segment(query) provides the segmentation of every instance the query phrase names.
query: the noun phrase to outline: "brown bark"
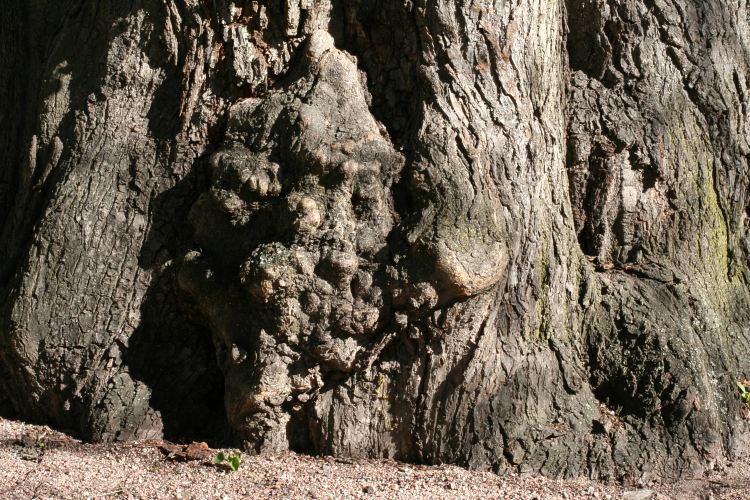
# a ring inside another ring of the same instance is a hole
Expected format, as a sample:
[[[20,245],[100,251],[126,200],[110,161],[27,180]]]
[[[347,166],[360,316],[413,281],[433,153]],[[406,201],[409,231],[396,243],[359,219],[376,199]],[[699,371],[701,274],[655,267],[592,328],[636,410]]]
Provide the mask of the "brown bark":
[[[748,374],[748,229],[750,5],[738,1],[658,0],[575,0],[477,3],[463,0],[396,2],[293,0],[284,2],[146,1],[112,7],[74,1],[15,3],[0,23],[0,65],[15,76],[0,80],[0,100],[5,126],[0,137],[0,204],[5,210],[0,247],[3,307],[0,340],[2,391],[22,415],[76,430],[91,439],[127,439],[157,434],[220,431],[224,416],[249,448],[462,463],[473,467],[612,478],[689,474],[746,449],[747,422],[734,385]],[[224,390],[224,410],[213,397]]]

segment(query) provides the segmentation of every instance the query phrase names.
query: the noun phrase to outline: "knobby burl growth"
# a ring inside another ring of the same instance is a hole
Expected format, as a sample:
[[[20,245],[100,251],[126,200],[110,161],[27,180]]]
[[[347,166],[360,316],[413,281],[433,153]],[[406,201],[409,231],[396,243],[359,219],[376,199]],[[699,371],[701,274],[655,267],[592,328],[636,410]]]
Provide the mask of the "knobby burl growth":
[[[728,0],[404,1],[339,0],[106,2],[12,2],[9,16],[0,17],[0,65],[8,76],[0,84],[0,107],[15,117],[0,133],[0,204],[6,211],[0,244],[0,407],[7,399],[19,413],[98,440],[183,436],[223,426],[223,411],[214,411],[222,378],[211,358],[218,353],[230,421],[252,448],[381,457],[568,476],[614,477],[690,475],[748,447],[748,424],[733,380],[750,374],[749,168],[750,30],[746,5]],[[204,184],[205,157],[211,156],[211,186]]]
[[[394,148],[384,127],[371,115],[368,89],[353,57],[334,47],[333,37],[321,30],[310,36],[301,59],[282,89],[272,90],[265,98],[242,100],[231,108],[225,144],[211,157],[212,186],[193,206],[190,217],[200,249],[186,254],[179,278],[180,286],[196,300],[215,333],[219,360],[226,377],[226,405],[230,422],[254,449],[276,451],[306,444],[305,430],[289,424],[309,410],[309,403],[326,382],[367,369],[394,335],[407,327],[410,315],[422,315],[451,300],[467,297],[493,285],[508,262],[497,241],[486,248],[474,242],[423,241],[406,257],[396,254],[388,243],[400,229],[392,189],[404,165],[404,157]],[[425,182],[416,174],[413,185]]]

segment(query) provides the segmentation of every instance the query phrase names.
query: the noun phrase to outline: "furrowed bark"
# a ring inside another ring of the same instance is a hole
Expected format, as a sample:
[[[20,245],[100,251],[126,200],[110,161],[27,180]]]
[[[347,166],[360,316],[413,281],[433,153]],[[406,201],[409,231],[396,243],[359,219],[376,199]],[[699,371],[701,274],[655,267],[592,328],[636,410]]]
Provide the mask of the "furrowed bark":
[[[173,26],[180,13],[151,2],[103,6],[92,2],[19,2],[10,12],[24,20],[12,48],[20,74],[12,76],[18,110],[9,122],[14,133],[2,151],[15,154],[4,158],[2,169],[11,186],[3,226],[3,289],[2,360],[8,377],[3,384],[21,415],[74,430],[92,439],[125,439],[158,435],[168,426],[167,432],[202,432],[201,426],[222,418],[214,407],[213,391],[222,384],[204,330],[186,321],[173,290],[171,262],[179,252],[182,224],[200,177],[189,174],[205,148],[221,107],[220,99],[209,96],[198,104],[195,93],[204,85],[205,53],[198,45],[210,27],[189,17],[184,24]],[[168,26],[185,31],[181,46],[172,46]],[[196,415],[195,428],[182,414]]]
[[[185,436],[222,428],[224,417],[249,449],[379,457],[566,476],[626,479],[693,474],[747,449],[747,410],[736,395],[736,383],[748,375],[748,84],[748,4],[727,0],[709,4],[691,0],[427,1],[289,0],[285,2],[141,1],[114,8],[82,2],[18,3],[0,23],[0,64],[23,78],[1,80],[0,97],[5,126],[0,136],[0,204],[3,208],[2,322],[0,328],[2,391],[22,415],[75,430],[91,439],[128,439],[169,433]]]

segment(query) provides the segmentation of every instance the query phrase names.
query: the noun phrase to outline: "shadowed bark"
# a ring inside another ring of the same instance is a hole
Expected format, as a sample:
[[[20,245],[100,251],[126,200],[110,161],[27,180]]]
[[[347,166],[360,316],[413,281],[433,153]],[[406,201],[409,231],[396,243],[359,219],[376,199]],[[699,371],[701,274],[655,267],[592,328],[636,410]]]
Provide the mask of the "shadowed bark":
[[[614,479],[690,475],[747,450],[747,410],[736,395],[736,382],[749,376],[749,170],[750,7],[744,2],[683,0],[438,1],[290,0],[284,2],[139,0],[114,6],[72,0],[61,2],[13,2],[0,26],[0,102],[4,126],[0,134],[1,279],[0,391],[19,413],[101,440],[222,434],[226,422],[249,449],[395,458],[429,463],[452,462],[479,468]]]

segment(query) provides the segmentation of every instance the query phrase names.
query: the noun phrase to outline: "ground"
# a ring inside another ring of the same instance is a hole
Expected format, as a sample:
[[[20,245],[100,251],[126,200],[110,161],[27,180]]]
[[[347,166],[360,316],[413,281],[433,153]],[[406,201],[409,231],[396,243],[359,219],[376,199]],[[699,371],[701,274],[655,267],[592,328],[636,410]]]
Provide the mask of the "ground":
[[[234,499],[294,498],[341,499],[484,498],[522,499],[624,499],[628,500],[681,498],[732,499],[748,498],[747,487],[750,476],[750,461],[728,464],[706,477],[635,486],[610,485],[584,480],[559,481],[536,476],[524,477],[469,471],[453,466],[420,466],[380,460],[342,460],[329,457],[313,457],[289,453],[259,456],[243,455],[239,471],[231,472],[211,464],[211,458],[219,451],[231,453],[237,450],[209,450],[195,447],[189,453],[182,453],[180,448],[161,441],[143,441],[124,444],[85,444],[48,428],[0,418],[0,498],[7,499]],[[180,461],[180,453],[192,459]]]

